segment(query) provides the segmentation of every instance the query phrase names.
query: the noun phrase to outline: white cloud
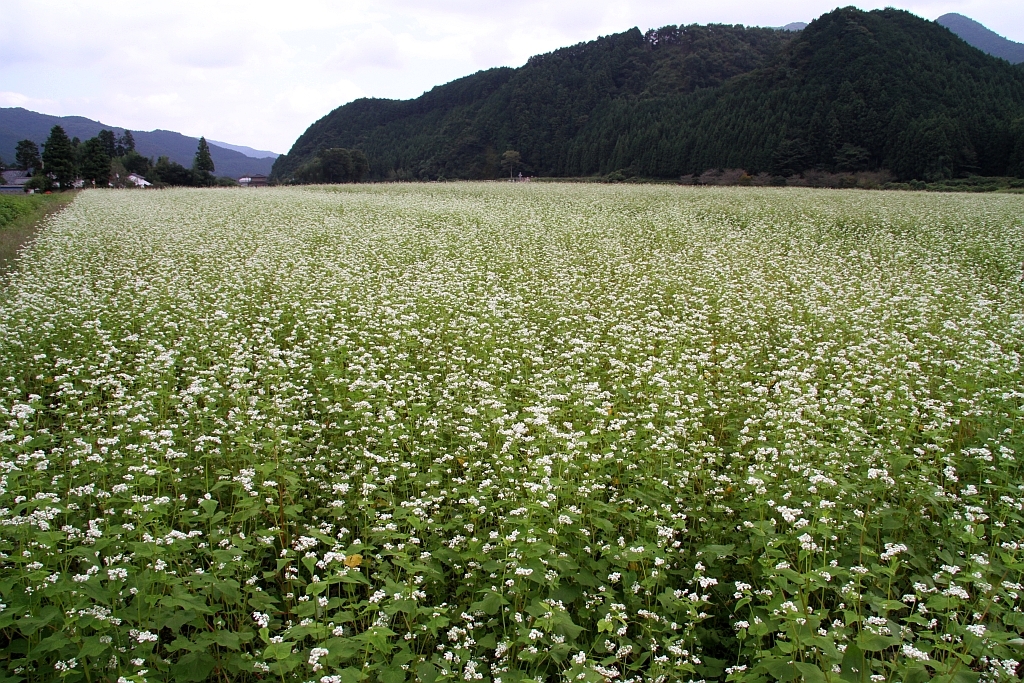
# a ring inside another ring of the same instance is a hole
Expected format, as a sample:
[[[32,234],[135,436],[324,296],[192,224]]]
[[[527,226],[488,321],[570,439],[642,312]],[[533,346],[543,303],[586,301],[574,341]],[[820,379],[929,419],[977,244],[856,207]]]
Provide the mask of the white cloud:
[[[340,44],[324,63],[327,68],[348,71],[370,68],[399,69],[405,65],[406,61],[403,48],[403,42],[390,31],[379,25],[375,25],[369,29]]]
[[[440,84],[485,68],[522,65],[529,56],[638,26],[642,30],[671,24],[722,23],[774,26],[812,19],[841,3],[810,0],[770,4],[736,0],[708,2],[657,0],[519,0],[515,2],[476,0],[343,0],[296,0],[286,3],[255,0],[245,3],[187,0],[171,3],[86,3],[58,0],[44,5],[8,2],[0,28],[0,104],[62,115],[76,114],[140,130],[161,128],[285,152],[310,123],[347,101],[363,96],[409,98]],[[1013,40],[1024,41],[1024,3],[1001,0],[909,0],[901,6],[931,20],[951,10],[972,17]],[[881,0],[857,5],[868,10],[892,3]]]
[[[41,110],[57,106],[58,102],[52,99],[41,99],[30,97],[21,93],[6,91],[0,91],[0,107],[19,107],[32,110]]]

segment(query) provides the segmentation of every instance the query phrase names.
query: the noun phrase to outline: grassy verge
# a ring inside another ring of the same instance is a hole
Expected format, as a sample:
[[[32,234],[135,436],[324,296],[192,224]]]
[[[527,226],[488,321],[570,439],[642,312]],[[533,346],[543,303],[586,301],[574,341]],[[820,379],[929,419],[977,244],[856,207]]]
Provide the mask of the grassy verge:
[[[70,192],[50,195],[37,194],[20,196],[0,195],[0,277],[6,275],[12,268],[19,250],[35,232],[45,216],[61,209],[73,200],[77,193]]]

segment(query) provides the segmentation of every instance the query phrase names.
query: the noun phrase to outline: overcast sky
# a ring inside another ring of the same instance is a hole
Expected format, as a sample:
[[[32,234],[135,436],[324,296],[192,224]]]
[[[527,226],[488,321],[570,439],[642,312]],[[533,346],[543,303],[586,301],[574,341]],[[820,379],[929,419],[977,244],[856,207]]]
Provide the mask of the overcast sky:
[[[839,4],[816,0],[762,3],[739,0],[694,1],[632,0],[376,0],[372,1],[260,0],[143,2],[21,2],[2,0],[0,9],[0,106],[17,106],[54,115],[79,115],[140,131],[158,128],[284,153],[307,126],[336,107],[359,97],[411,98],[441,83],[493,66],[521,66],[529,56],[638,26],[642,30],[673,24],[720,23],[771,26],[811,20]],[[884,1],[855,3],[859,8],[872,9],[894,4],[929,20],[951,11],[967,15],[1012,40],[1024,43],[1024,3],[1020,0],[914,0],[898,4]]]

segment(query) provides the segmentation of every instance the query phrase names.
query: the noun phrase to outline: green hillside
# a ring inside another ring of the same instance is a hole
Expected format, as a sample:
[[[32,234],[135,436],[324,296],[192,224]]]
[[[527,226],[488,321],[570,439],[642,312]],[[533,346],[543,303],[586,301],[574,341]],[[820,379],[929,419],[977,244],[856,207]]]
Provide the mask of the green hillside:
[[[366,152],[375,179],[489,178],[499,176],[499,155],[508,148],[521,152],[524,171],[549,176],[580,176],[613,172],[667,178],[727,167],[786,176],[812,169],[847,171],[887,169],[902,179],[943,179],[967,174],[1024,176],[1024,71],[972,47],[941,26],[900,10],[862,11],[846,7],[820,17],[799,33],[736,26],[670,27],[642,34],[636,29],[532,58],[522,68],[485,71],[436,88],[413,101],[362,100],[340,107],[310,127],[274,166],[274,176],[286,182],[297,167],[325,147],[357,148]]]
[[[625,168],[642,175],[671,176],[718,167],[738,167],[787,175],[811,168],[845,171],[887,168],[901,178],[937,179],[971,173],[986,175],[1023,175],[1024,163],[1024,72],[965,44],[944,28],[899,10],[863,12],[848,7],[826,15],[811,23],[769,68],[736,79],[715,91],[688,98],[672,98],[655,102],[618,102],[601,126],[592,128],[577,140],[569,153],[581,159],[574,172],[589,173]],[[615,152],[595,156],[591,150],[614,138]]]
[[[637,29],[533,57],[520,69],[501,68],[484,71],[438,87],[416,99],[405,101],[362,99],[343,106],[313,124],[274,165],[274,177],[285,179],[323,147],[360,148],[369,156],[373,178],[490,178],[499,175],[499,155],[511,147],[521,151],[529,172],[560,176],[569,172],[567,153],[569,145],[594,123],[595,116],[617,100],[635,101],[689,93],[721,85],[732,77],[764,66],[795,35],[787,31],[733,26],[672,26],[643,34]]]

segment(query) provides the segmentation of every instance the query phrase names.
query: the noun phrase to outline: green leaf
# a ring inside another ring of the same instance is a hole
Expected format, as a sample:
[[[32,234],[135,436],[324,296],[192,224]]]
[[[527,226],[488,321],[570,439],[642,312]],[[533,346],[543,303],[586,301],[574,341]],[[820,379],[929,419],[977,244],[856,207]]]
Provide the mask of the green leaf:
[[[557,663],[560,663],[566,660],[571,652],[571,646],[563,643],[552,646],[549,652],[551,659]]]
[[[902,683],[927,683],[931,680],[931,676],[927,669],[922,665],[908,665],[903,674],[903,679]]]
[[[777,658],[766,658],[761,663],[761,667],[767,671],[771,676],[777,680],[786,682],[794,680],[798,674],[797,668],[787,659]]]
[[[850,644],[845,651],[841,665],[841,671],[840,678],[851,683],[859,683],[867,679],[868,673],[866,670],[867,666],[862,650],[855,644]]]
[[[206,680],[217,664],[215,658],[206,652],[192,652],[181,657],[176,664],[170,668],[175,680],[185,683],[198,683]]]
[[[41,628],[60,615],[60,611],[53,607],[44,607],[40,612],[39,616],[29,616],[21,618],[16,622],[19,631],[25,636],[29,636],[35,633]]]
[[[91,636],[83,639],[83,644],[79,652],[79,658],[93,657],[97,657],[106,651],[111,645],[101,642],[100,636]]]
[[[416,667],[416,674],[422,683],[433,683],[439,677],[439,671],[435,666],[429,663],[422,663]]]
[[[824,674],[818,666],[811,664],[798,662],[794,664],[806,683],[825,683],[826,679]]]
[[[501,594],[493,592],[489,592],[480,603],[482,608],[485,613],[491,616],[496,615],[503,606],[510,604]]]
[[[238,634],[233,632],[222,630],[217,630],[213,635],[214,640],[219,646],[234,650],[240,649],[240,638]]]
[[[883,636],[875,634],[863,633],[855,640],[861,650],[870,652],[881,651],[899,643],[899,639],[891,636]]]
[[[55,651],[62,648],[71,642],[67,636],[62,632],[57,632],[45,638],[37,645],[33,649],[33,654]]]
[[[294,643],[285,641],[287,642],[275,643],[270,643],[266,648],[263,656],[265,660],[279,660],[287,658],[291,653]]]
[[[191,651],[197,649],[196,644],[187,638],[182,636],[177,636],[167,647],[168,652],[175,652],[182,650]]]
[[[735,549],[735,545],[730,544],[728,545],[708,545],[701,548],[698,554],[711,555],[718,559],[732,555]]]

